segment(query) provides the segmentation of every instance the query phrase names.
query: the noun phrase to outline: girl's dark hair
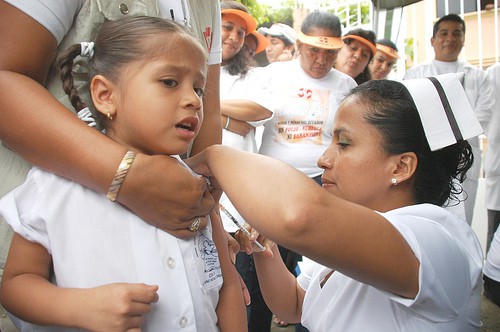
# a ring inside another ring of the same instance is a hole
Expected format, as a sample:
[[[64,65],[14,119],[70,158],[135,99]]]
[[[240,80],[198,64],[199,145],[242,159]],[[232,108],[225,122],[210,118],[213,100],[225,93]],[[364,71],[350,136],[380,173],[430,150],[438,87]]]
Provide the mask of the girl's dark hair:
[[[459,200],[458,195],[463,191],[460,185],[466,178],[466,173],[472,165],[474,160],[471,147],[467,141],[463,140],[452,145],[436,151],[431,151],[423,129],[418,111],[410,94],[404,85],[399,82],[388,80],[372,80],[353,88],[347,97],[352,98],[358,103],[369,109],[364,118],[368,124],[375,126],[383,136],[383,148],[390,156],[407,152],[414,152],[417,156],[417,167],[414,176],[414,197],[417,204],[428,203],[442,206],[450,200],[449,205],[458,204]]]
[[[249,50],[245,50],[245,46],[243,45],[242,49],[224,65],[225,69],[227,70],[230,75],[234,76],[236,75],[245,76],[252,67],[254,63],[252,57],[248,51]],[[226,0],[220,2],[221,10],[230,9],[237,9],[249,14],[248,9],[242,4],[236,1]],[[249,33],[249,31],[246,32]]]
[[[363,38],[367,40],[375,46],[376,46],[376,35],[374,31],[358,28],[350,31],[345,35],[344,43],[349,45],[353,39],[352,39],[347,36],[351,35],[355,35]],[[370,52],[371,55],[369,60],[363,71],[356,77],[354,79],[358,85],[370,80],[371,80],[371,75],[368,66],[369,63],[372,59],[374,55]]]
[[[181,25],[173,21],[157,17],[135,16],[112,21],[107,21],[103,23],[94,42],[94,54],[88,61],[88,77],[89,83],[95,75],[102,75],[113,82],[117,82],[122,71],[130,63],[141,61],[146,61],[170,52],[175,52],[175,44],[181,40],[192,46],[192,52],[198,52],[208,61],[208,53],[194,36]],[[106,122],[106,117],[94,110],[90,101],[85,101],[81,99],[74,85],[73,72],[74,60],[81,55],[81,44],[75,44],[70,47],[57,58],[55,64],[60,74],[64,90],[74,108],[78,111],[88,106],[92,111],[100,130]],[[163,34],[161,42],[147,38]]]
[[[330,31],[332,33],[327,37],[340,37],[342,33],[340,19],[336,16],[328,12],[317,11],[313,11],[305,18],[301,26],[301,31],[307,35],[311,30],[316,28],[323,29]]]

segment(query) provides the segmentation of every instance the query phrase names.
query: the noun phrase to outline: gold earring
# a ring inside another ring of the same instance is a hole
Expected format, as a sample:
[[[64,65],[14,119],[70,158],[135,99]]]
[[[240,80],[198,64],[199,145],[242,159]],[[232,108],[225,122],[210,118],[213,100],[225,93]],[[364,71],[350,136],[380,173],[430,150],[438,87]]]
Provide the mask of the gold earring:
[[[108,119],[111,120],[113,119],[113,117],[109,111],[108,111],[106,116],[107,116]]]

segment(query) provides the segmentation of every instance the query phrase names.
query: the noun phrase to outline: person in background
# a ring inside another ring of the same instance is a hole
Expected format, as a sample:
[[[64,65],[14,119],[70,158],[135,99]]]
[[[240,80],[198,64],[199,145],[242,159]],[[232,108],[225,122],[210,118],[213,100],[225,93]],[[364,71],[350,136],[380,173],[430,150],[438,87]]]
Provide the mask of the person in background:
[[[489,247],[483,269],[483,293],[485,297],[495,304],[500,307],[500,228],[497,228],[496,232],[495,232],[491,241],[488,246]]]
[[[466,29],[465,22],[458,14],[448,14],[436,21],[433,27],[433,35],[430,41],[435,53],[435,57],[431,62],[417,65],[407,70],[404,76],[403,80],[427,77],[447,73],[465,73],[463,84],[469,101],[473,108],[476,116],[484,129],[486,136],[488,136],[488,129],[494,104],[494,98],[491,85],[485,72],[473,66],[464,60],[458,58],[464,45]],[[470,140],[476,162],[470,170],[463,186],[463,203],[448,207],[464,219],[470,224],[472,223],[482,155],[478,137],[474,137]]]
[[[245,38],[244,44],[251,58],[254,58],[255,55],[260,53],[265,50],[270,43],[270,41],[264,36],[257,31],[251,31]],[[256,66],[256,64],[253,65]]]
[[[293,59],[295,52],[295,46],[297,38],[297,34],[295,30],[287,24],[281,23],[275,23],[270,28],[264,27],[259,28],[258,32],[266,36],[269,40],[269,44],[266,48],[266,54],[268,62],[271,63],[278,61],[287,61]]]
[[[398,50],[396,45],[391,41],[387,39],[381,39],[377,41],[376,46],[377,51],[375,55],[369,63],[368,68],[370,72],[371,79],[379,80],[383,79],[387,79],[394,66],[399,58]]]
[[[374,32],[370,30],[366,30],[359,28],[350,31],[343,36],[344,45],[340,50],[334,65],[334,68],[352,77],[358,85],[371,79],[370,72],[368,68],[369,63],[377,51],[375,44],[376,44],[376,36]]]
[[[193,331],[243,331],[246,326],[243,296],[236,269],[230,260],[227,239],[219,218],[212,222],[205,216],[207,228],[200,232],[200,218],[191,227],[194,237],[188,240],[181,240],[145,222],[123,206],[112,202],[119,192],[123,180],[129,169],[134,167],[134,158],[138,152],[150,155],[170,155],[183,165],[179,156],[186,152],[200,129],[203,118],[202,98],[206,82],[208,54],[201,44],[180,24],[161,18],[145,16],[132,16],[103,23],[94,42],[71,45],[56,61],[65,90],[78,114],[128,150],[113,181],[113,189],[107,196],[61,177],[34,167],[29,173],[26,182],[0,199],[0,211],[15,231],[6,265],[1,291],[2,304],[17,317],[26,321],[19,325],[20,331],[32,331],[41,328],[27,323],[94,330],[125,330],[142,328],[152,332],[182,328]],[[74,85],[74,59],[88,56],[91,104],[82,101]]]
[[[255,31],[257,24],[255,20],[249,13],[247,8],[239,2],[226,0],[221,2],[222,24],[222,64],[220,77],[221,117],[223,128],[222,144],[253,153],[258,153],[255,135],[255,129],[272,116],[269,105],[271,98],[267,98],[260,90],[260,83],[257,79],[251,48],[244,45],[245,41],[250,38]],[[238,252],[235,265],[250,293],[251,301],[247,308],[248,331],[253,332],[265,332],[270,330],[271,314],[263,299],[253,264],[249,256]],[[223,193],[220,199],[220,214],[226,231],[232,234],[239,229],[235,224],[244,225],[245,221],[234,207],[228,197]],[[265,43],[267,39],[261,35],[260,42]]]
[[[252,152],[257,152],[257,144],[255,138],[255,127],[260,125],[272,116],[270,101],[261,91],[259,82],[256,80],[252,66],[252,58],[248,50],[244,45],[245,37],[255,30],[257,22],[248,12],[247,8],[239,2],[227,0],[221,2],[222,24],[222,64],[220,78],[221,112],[221,122],[224,126],[222,144]],[[238,219],[241,218],[225,195],[221,197],[220,203]],[[222,219],[228,231],[236,231],[233,221],[222,213]]]
[[[488,249],[486,258],[485,263],[483,269],[483,293],[485,297],[495,304],[500,307],[500,228],[497,228],[491,240],[488,244]]]
[[[304,19],[297,41],[298,58],[288,61],[276,61],[261,69],[260,83],[264,90],[273,100],[273,118],[265,123],[259,153],[284,161],[302,172],[319,183],[321,170],[316,164],[317,159],[332,140],[331,129],[334,117],[341,100],[356,83],[351,77],[333,68],[333,64],[337,56],[338,49],[343,46],[340,20],[334,15],[326,12],[314,11]],[[286,247],[280,246],[280,252],[289,270],[295,274],[298,261],[302,260],[302,256]],[[286,319],[277,315],[278,325],[287,325]]]
[[[486,251],[488,251],[494,235],[497,230],[500,223],[500,105],[499,103],[500,99],[499,95],[500,91],[500,64],[494,64],[486,70],[487,75],[490,80],[491,86],[495,100],[494,106],[492,110],[491,120],[489,124],[488,131],[489,132],[486,149],[484,157],[485,187],[485,195],[488,220],[486,247]]]
[[[441,207],[451,196],[455,200],[460,190],[452,179],[463,180],[473,161],[471,146],[466,139],[482,132],[458,78],[453,74],[413,81],[372,80],[353,89],[338,108],[332,130],[334,139],[317,162],[323,170],[321,188],[293,166],[275,159],[218,146],[209,147],[187,163],[200,173],[214,178],[254,229],[251,239],[264,242],[271,251],[253,253],[263,294],[270,308],[288,322],[300,322],[312,332],[337,331],[350,332],[367,331],[479,331],[481,327],[480,307],[482,250],[474,231],[466,222]],[[297,279],[288,271],[279,257],[276,247],[269,241],[273,241],[312,259],[301,266],[301,273]],[[433,121],[448,122],[447,106],[459,124],[458,130],[463,138],[455,137],[453,130],[432,126]],[[246,237],[241,237],[243,249],[253,252]]]
[[[487,254],[483,270],[484,296],[496,305],[500,307],[500,228],[498,227],[500,223],[500,104],[498,103],[500,90],[500,64],[496,64],[489,67],[486,71],[491,83],[495,100],[494,106],[488,130],[489,134],[484,159],[485,185],[485,196],[488,219],[488,223],[486,243],[486,250]]]
[[[32,164],[78,182],[98,192],[106,193],[118,166],[126,151],[122,146],[85,125],[70,111],[72,107],[62,89],[60,80],[51,68],[55,56],[70,45],[81,40],[92,40],[102,22],[126,16],[148,15],[173,19],[187,26],[198,38],[210,54],[206,93],[203,99],[205,112],[202,128],[191,148],[193,154],[212,144],[221,142],[219,92],[219,76],[221,56],[220,31],[220,6],[218,0],[196,1],[188,0],[107,1],[98,6],[94,0],[67,1],[63,0],[42,1],[0,0],[0,45],[6,45],[0,53],[0,113],[3,119],[0,124],[0,197],[23,182]],[[192,175],[181,165],[170,157],[138,153],[117,200],[148,222],[184,239],[195,235],[187,229],[198,217],[209,214],[216,204],[204,180]],[[0,273],[1,277],[12,234],[12,230],[0,217]],[[0,329],[4,332],[14,330],[0,306]],[[78,80],[86,81],[86,60],[82,59],[78,67]],[[87,87],[77,82],[82,96]],[[169,174],[168,178],[159,174]]]

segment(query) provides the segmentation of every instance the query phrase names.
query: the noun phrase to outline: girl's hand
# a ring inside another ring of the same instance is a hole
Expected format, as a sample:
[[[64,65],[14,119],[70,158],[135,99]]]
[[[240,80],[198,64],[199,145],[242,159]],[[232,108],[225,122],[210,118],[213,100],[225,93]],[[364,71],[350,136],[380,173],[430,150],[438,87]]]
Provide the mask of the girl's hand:
[[[119,283],[115,283],[88,289],[81,290],[86,293],[81,299],[81,303],[79,303],[82,320],[79,325],[86,329],[94,331],[139,331],[144,322],[144,315],[148,313],[152,310],[152,304],[158,301],[159,298],[157,292],[158,286],[154,285]]]

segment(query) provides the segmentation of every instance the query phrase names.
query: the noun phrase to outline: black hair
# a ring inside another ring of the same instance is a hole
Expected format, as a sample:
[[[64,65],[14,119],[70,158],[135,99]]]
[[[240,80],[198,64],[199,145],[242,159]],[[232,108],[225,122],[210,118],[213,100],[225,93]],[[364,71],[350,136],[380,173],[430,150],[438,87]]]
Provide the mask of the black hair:
[[[243,44],[242,49],[224,65],[224,67],[230,75],[234,76],[236,75],[245,76],[252,67],[254,63],[251,55],[248,50],[244,51],[242,50],[246,49]],[[221,10],[228,9],[237,9],[249,14],[248,9],[242,4],[236,1],[229,0],[225,0],[220,2]]]
[[[359,29],[354,29],[345,34],[344,44],[349,45],[353,39],[348,37],[350,35],[355,35],[363,38],[369,41],[375,48],[376,44],[376,35],[374,31],[357,28]],[[370,80],[371,80],[371,74],[369,70],[368,65],[372,59],[374,55],[370,51],[370,58],[367,64],[362,72],[357,76],[354,79],[358,85]]]
[[[380,44],[389,47],[397,51],[399,51],[395,43],[388,39],[380,39],[375,43]]]
[[[123,70],[130,63],[140,61],[146,61],[169,52],[175,52],[175,43],[182,40],[192,48],[192,52],[199,52],[208,61],[208,54],[199,41],[187,30],[181,25],[173,21],[157,17],[139,16],[132,16],[113,21],[107,21],[103,23],[95,39],[94,54],[88,61],[88,81],[90,82],[95,75],[103,75],[111,81],[116,83]],[[105,116],[93,109],[93,105],[81,99],[74,85],[73,72],[74,60],[81,55],[81,44],[73,44],[57,58],[55,63],[63,83],[63,89],[68,96],[71,103],[77,112],[88,106],[96,120],[99,130],[104,127],[107,120]],[[161,44],[156,39],[153,43],[149,37],[158,35],[163,34]]]
[[[413,151],[417,157],[417,166],[414,176],[414,198],[417,204],[428,203],[442,206],[449,201],[449,205],[458,204],[459,200],[458,196],[463,190],[460,184],[465,180],[467,172],[473,164],[474,159],[471,147],[467,141],[463,140],[439,150],[431,151],[425,135],[417,108],[409,92],[402,83],[389,80],[373,80],[362,84],[352,89],[347,98],[353,98],[357,102],[367,107],[368,111],[364,117],[367,123],[376,127],[383,137],[383,149],[390,155],[394,155]]]
[[[440,23],[444,21],[451,21],[460,23],[462,26],[462,30],[465,35],[466,29],[465,21],[458,15],[456,14],[449,14],[442,17],[437,21],[434,23],[433,30],[433,37],[435,37],[437,32],[438,32]]]
[[[327,12],[317,11],[313,11],[305,18],[301,26],[301,31],[307,35],[311,30],[315,28],[324,29],[330,31],[331,33],[330,37],[340,37],[342,33],[340,21],[338,17],[332,14]]]

